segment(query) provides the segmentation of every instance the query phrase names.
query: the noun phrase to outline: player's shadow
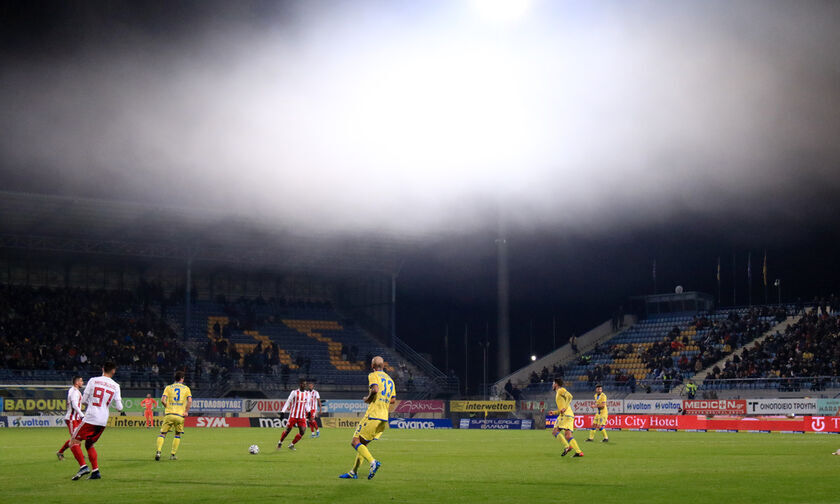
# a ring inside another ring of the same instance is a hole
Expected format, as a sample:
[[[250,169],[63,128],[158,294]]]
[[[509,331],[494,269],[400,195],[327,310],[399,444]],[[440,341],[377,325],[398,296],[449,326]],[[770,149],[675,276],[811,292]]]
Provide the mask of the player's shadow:
[[[203,486],[221,487],[230,488],[231,484],[230,481],[217,481],[195,480],[190,480],[182,478],[178,478],[172,481],[173,483]],[[129,484],[140,483],[140,482],[158,485],[167,483],[167,481],[160,478],[129,478],[109,477],[108,480]],[[259,481],[247,481],[246,485],[250,487],[254,487],[275,488],[282,485],[258,482]]]

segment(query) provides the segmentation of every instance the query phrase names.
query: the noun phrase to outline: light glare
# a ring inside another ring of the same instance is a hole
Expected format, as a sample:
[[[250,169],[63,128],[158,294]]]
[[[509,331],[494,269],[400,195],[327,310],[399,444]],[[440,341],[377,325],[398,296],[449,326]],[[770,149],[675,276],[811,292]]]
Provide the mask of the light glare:
[[[531,0],[472,0],[473,7],[481,18],[487,21],[495,23],[505,23],[514,22],[523,18],[530,8]]]

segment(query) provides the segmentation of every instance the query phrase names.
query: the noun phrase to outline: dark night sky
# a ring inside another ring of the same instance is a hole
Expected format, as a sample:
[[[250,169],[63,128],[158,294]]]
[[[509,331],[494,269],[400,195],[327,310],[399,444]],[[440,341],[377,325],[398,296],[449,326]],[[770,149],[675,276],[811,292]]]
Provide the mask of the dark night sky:
[[[493,85],[522,86],[541,100],[504,103],[484,118],[481,107],[466,109],[478,122],[456,115],[449,120],[468,129],[510,113],[512,118],[482,138],[465,137],[466,155],[448,142],[447,120],[436,123],[443,133],[421,129],[415,137],[365,144],[392,129],[414,132],[411,119],[436,102],[410,108],[417,91],[389,98],[385,108],[408,106],[395,124],[364,124],[371,98],[363,93],[359,131],[327,128],[349,115],[354,71],[376,75],[378,55],[417,81],[406,61],[424,62],[422,50],[445,35],[428,29],[447,4],[405,5],[371,2],[75,2],[7,1],[0,3],[0,127],[0,189],[202,207],[208,200],[223,201],[234,212],[267,214],[303,229],[330,221],[363,233],[398,233],[430,236],[408,256],[399,280],[398,334],[443,365],[442,343],[445,324],[450,324],[451,366],[462,374],[464,323],[470,326],[473,384],[480,364],[478,342],[486,327],[495,335],[496,264],[493,201],[502,201],[509,216],[512,370],[525,363],[530,350],[529,325],[533,319],[535,352],[550,350],[552,318],[556,318],[558,344],[604,320],[630,296],[653,292],[651,265],[656,258],[659,293],[679,286],[716,295],[715,263],[722,258],[722,305],[732,305],[734,253],[737,304],[747,304],[746,254],[752,253],[753,301],[764,300],[760,266],[766,249],[770,280],[781,278],[785,300],[831,294],[837,290],[840,98],[840,7],[830,2],[716,2],[674,3],[660,15],[654,2],[634,11],[620,3],[553,3],[568,10],[553,26],[547,14],[526,36],[467,31],[489,46],[499,37],[516,48],[555,47],[549,42],[565,30],[587,58],[563,52],[576,74],[555,81],[539,67],[554,56],[515,51],[488,72]],[[518,132],[520,127],[528,133],[510,160],[485,172],[474,167],[511,153],[493,146]],[[406,44],[406,58],[386,54],[391,40],[366,40],[367,35],[395,36],[377,23],[403,31],[418,45]],[[610,54],[622,50],[640,59],[619,72],[627,86],[615,86]],[[436,154],[464,162],[429,174],[406,177],[405,172],[434,163]],[[540,76],[557,88],[545,89],[529,80],[507,82],[515,74]],[[543,118],[566,112],[573,131]],[[345,45],[357,54],[340,53],[329,65],[319,60]],[[579,93],[579,100],[561,104],[554,95]],[[470,84],[459,99],[466,102],[482,85]],[[346,135],[355,139],[359,152],[334,139]],[[349,175],[328,170],[346,160]],[[314,124],[294,122],[300,115],[320,118]],[[260,36],[277,44],[275,53],[264,48]],[[457,65],[445,68],[464,79],[469,76]],[[470,153],[483,144],[489,158]],[[540,131],[557,127],[556,140]],[[294,98],[314,106],[295,109]],[[310,144],[312,131],[326,138]],[[561,87],[571,79],[581,88]]]

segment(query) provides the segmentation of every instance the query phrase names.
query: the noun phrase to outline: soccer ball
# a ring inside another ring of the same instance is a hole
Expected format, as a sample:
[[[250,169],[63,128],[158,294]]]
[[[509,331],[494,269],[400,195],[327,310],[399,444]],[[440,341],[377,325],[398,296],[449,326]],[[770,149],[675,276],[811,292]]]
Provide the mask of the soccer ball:
[[[251,445],[248,450],[250,454],[258,454],[260,450],[258,445]]]

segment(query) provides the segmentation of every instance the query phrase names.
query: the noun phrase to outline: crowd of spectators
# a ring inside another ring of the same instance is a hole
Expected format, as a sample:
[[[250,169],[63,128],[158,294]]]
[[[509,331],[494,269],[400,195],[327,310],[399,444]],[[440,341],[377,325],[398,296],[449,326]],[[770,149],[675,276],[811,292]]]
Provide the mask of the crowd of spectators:
[[[767,331],[772,326],[763,318],[773,316],[783,319],[786,315],[783,308],[780,313],[768,307],[757,307],[741,315],[735,311],[730,312],[725,320],[710,319],[706,316],[695,317],[688,328],[697,332],[706,331],[702,339],[694,340],[681,328],[675,325],[662,341],[657,342],[640,352],[640,357],[651,373],[650,378],[663,382],[663,388],[667,389],[682,382],[684,377],[692,375],[713,364]],[[684,351],[691,345],[697,345],[697,353],[690,355]],[[675,353],[680,355],[675,362],[673,357]]]
[[[805,315],[795,324],[788,327],[784,333],[777,332],[751,348],[747,348],[740,356],[735,356],[724,364],[722,369],[715,367],[708,378],[713,379],[786,378],[825,376],[840,376],[840,319],[837,315],[837,306],[827,303]]]
[[[0,290],[0,363],[5,369],[22,370],[65,370],[94,375],[105,360],[113,360],[122,370],[148,374],[154,379],[168,380],[173,370],[183,368],[188,362],[189,356],[170,327],[132,292],[95,290],[34,288],[26,286],[1,285]]]
[[[547,383],[553,381],[554,378],[560,378],[564,377],[565,371],[562,365],[558,363],[552,366],[551,370],[544,366],[542,370],[538,373],[533,370],[529,377],[529,383],[532,384]]]

